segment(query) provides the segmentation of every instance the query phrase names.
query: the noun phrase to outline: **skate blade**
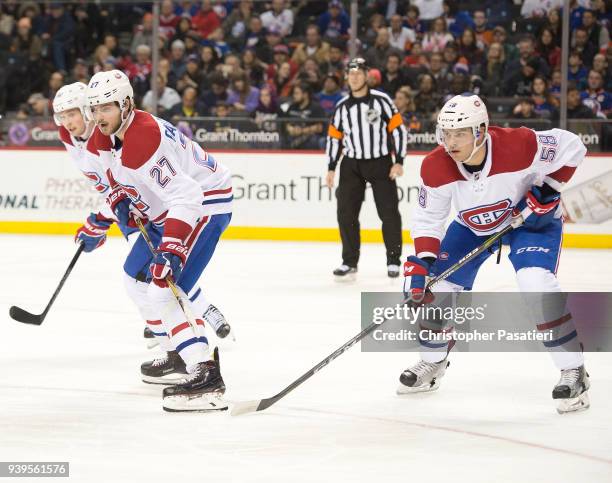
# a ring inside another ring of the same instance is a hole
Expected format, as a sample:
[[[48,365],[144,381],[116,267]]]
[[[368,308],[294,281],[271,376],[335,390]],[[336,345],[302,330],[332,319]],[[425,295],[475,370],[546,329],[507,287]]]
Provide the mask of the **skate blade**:
[[[163,399],[163,410],[169,412],[201,412],[224,411],[228,409],[228,404],[224,399],[222,393],[209,393],[195,396],[168,396]]]
[[[400,396],[418,393],[423,392],[431,392],[437,390],[441,384],[436,380],[433,385],[423,385],[415,387],[411,387],[400,384],[396,391],[396,395]]]
[[[165,377],[156,377],[141,375],[142,382],[149,384],[162,385],[176,385],[182,383],[187,374],[180,376],[173,375],[172,377],[163,376]]]
[[[158,346],[159,344],[159,342],[155,339],[147,339],[147,341],[146,345],[147,349],[152,349]]]
[[[560,402],[557,408],[557,412],[560,414],[565,414],[574,412],[578,412],[586,410],[590,407],[590,402],[587,391],[578,396],[579,397],[564,399],[560,400]]]
[[[341,276],[337,275],[334,275],[334,280],[339,283],[350,283],[356,281],[357,275],[356,273],[353,273]]]

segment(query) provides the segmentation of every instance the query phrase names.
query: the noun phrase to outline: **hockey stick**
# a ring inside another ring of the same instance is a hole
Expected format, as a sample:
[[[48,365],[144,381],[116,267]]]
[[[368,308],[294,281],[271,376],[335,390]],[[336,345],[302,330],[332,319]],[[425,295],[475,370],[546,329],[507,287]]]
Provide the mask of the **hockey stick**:
[[[33,314],[17,306],[11,306],[9,312],[10,317],[19,322],[34,325],[41,325],[55,300],[77,261],[84,249],[84,245],[82,243],[78,248],[55,291],[52,296],[45,309],[40,315]]]
[[[234,402],[230,414],[233,416],[264,410],[276,403],[342,354],[358,342],[367,336],[389,319],[385,319],[380,323],[372,323],[358,334],[301,376],[276,395],[269,398],[256,400],[238,402]],[[439,275],[429,280],[426,286],[425,290],[430,289],[434,285],[447,278],[453,273],[473,259],[491,247],[503,237],[519,226],[523,223],[523,216],[518,216],[505,228],[488,239],[481,245],[470,252],[446,270]],[[410,303],[410,299],[404,299],[402,304]]]
[[[184,302],[176,285],[169,274],[165,279],[165,280],[189,323],[197,334],[198,331],[197,324],[193,315]],[[135,217],[135,221],[149,249],[154,257],[157,255],[156,249],[140,218]]]

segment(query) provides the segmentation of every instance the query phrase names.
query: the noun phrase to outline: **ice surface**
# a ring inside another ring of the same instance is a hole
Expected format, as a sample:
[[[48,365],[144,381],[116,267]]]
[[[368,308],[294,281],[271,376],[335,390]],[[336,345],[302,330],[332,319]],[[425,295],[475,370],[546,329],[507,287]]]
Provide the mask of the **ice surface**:
[[[479,482],[612,482],[612,357],[608,354],[587,354],[587,367],[591,375],[591,410],[577,414],[558,416],[550,394],[559,374],[546,354],[455,354],[438,392],[399,397],[394,394],[400,372],[415,361],[417,354],[361,353],[357,345],[266,412],[233,418],[226,414],[168,414],[161,410],[161,388],[140,383],[139,364],[153,356],[141,339],[143,325],[123,290],[121,268],[128,245],[120,239],[111,239],[98,251],[82,256],[42,327],[21,325],[7,317],[10,304],[40,314],[75,250],[68,237],[0,236],[0,265],[3,270],[0,310],[3,330],[0,340],[0,461],[71,461],[71,482],[202,482],[428,481]],[[223,241],[201,281],[211,301],[221,308],[235,328],[238,342],[220,354],[229,399],[240,400],[272,396],[359,331],[360,291],[399,291],[401,282],[387,280],[383,245],[364,245],[357,283],[344,285],[332,281],[331,270],[340,263],[340,248],[335,244]],[[612,251],[564,250],[559,274],[564,290],[603,291],[612,289],[609,277]],[[511,290],[515,287],[512,269],[505,257],[498,268],[491,259],[483,267],[475,290]]]

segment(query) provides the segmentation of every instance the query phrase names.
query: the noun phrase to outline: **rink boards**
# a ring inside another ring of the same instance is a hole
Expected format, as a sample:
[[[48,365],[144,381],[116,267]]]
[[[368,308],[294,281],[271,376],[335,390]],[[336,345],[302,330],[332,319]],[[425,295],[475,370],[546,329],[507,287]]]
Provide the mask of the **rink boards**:
[[[325,154],[316,152],[242,151],[212,152],[215,158],[229,167],[232,172],[235,205],[232,223],[225,236],[234,239],[338,241],[339,237],[336,221],[336,204],[334,195],[324,184],[327,169]],[[103,199],[76,169],[63,149],[0,149],[0,158],[8,168],[0,179],[0,232],[10,233],[72,234],[90,211],[97,211]],[[564,246],[587,248],[612,248],[612,218],[598,223],[565,223]],[[412,208],[418,200],[419,170],[424,154],[408,155],[404,177],[397,179],[405,240],[410,241],[409,230]],[[577,171],[568,188],[589,180],[600,179],[602,174],[612,170],[612,155],[588,156]],[[362,239],[366,242],[381,242],[380,223],[373,203],[371,191],[368,187],[361,217]],[[604,187],[600,197],[602,203],[612,205],[612,188]]]

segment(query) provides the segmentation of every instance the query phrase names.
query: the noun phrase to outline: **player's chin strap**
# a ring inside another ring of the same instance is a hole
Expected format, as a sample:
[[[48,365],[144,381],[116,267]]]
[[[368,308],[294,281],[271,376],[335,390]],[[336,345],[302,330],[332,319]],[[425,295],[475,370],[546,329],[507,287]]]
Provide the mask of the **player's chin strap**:
[[[121,111],[122,122],[118,128],[112,135],[116,135],[130,124],[133,118],[135,113],[133,108],[132,107],[130,111],[128,111],[128,115],[123,119],[125,108],[125,106]]]

